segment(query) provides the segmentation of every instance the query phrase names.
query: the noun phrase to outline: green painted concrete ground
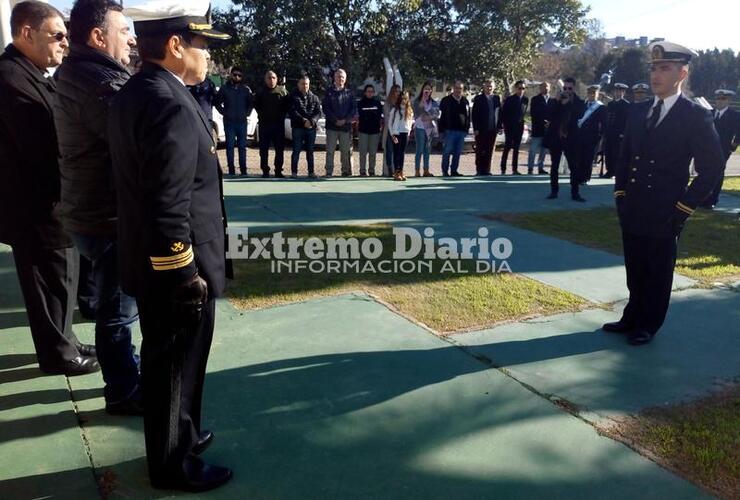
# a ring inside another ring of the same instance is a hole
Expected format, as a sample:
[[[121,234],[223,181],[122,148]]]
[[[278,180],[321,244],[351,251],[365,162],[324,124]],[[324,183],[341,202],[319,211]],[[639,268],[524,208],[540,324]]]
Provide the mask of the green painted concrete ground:
[[[630,348],[618,337],[596,331],[602,322],[618,317],[618,312],[596,306],[625,299],[623,268],[614,256],[480,219],[480,215],[498,211],[543,210],[548,185],[540,181],[411,180],[406,183],[353,180],[312,182],[227,182],[228,205],[233,223],[265,228],[386,221],[433,226],[442,234],[468,235],[482,224],[513,240],[515,252],[512,269],[594,300],[594,310],[543,318],[440,339],[362,294],[350,294],[251,312],[236,311],[226,301],[219,302],[216,334],[206,380],[205,425],[216,433],[216,439],[205,458],[235,468],[234,482],[204,497],[274,499],[416,498],[702,498],[704,492],[619,443],[598,435],[592,424],[615,415],[704,393],[724,380],[740,375],[739,293],[729,291],[693,290],[676,293],[666,326],[654,343],[641,349]],[[141,420],[104,414],[100,374],[74,378],[43,376],[37,369],[9,252],[0,248],[0,498],[98,498],[95,477],[104,477],[112,498],[165,498],[175,493],[148,489]],[[585,191],[589,206],[611,204],[611,187],[599,181]],[[551,401],[563,398],[582,411],[575,417]],[[92,324],[76,324],[79,337],[92,341]],[[562,198],[551,209],[573,208],[569,200]],[[681,288],[692,283],[678,278]]]

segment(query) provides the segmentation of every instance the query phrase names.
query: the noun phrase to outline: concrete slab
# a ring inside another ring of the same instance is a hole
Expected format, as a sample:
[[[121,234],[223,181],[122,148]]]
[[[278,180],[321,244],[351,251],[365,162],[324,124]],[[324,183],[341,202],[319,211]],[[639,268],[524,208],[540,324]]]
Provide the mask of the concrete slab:
[[[46,376],[38,369],[29,330],[24,327],[0,327],[0,496],[4,499],[52,498],[89,499],[98,497],[97,486],[82,438],[80,429],[65,377],[61,376]],[[89,391],[81,391],[78,396],[85,399],[93,394]]]
[[[205,426],[216,433],[216,442],[206,453],[206,460],[234,467],[235,481],[207,495],[211,498],[297,499],[394,498],[623,498],[702,498],[704,493],[623,446],[597,434],[592,427],[562,411],[498,371],[489,369],[466,353],[406,321],[364,295],[347,295],[251,312],[234,311],[227,303],[219,303],[216,335],[206,381]],[[117,485],[110,498],[162,498],[170,493],[153,491],[146,484],[143,439],[139,420],[109,417],[100,411],[102,401],[89,399],[80,403],[94,462]],[[73,379],[75,393],[92,381]]]
[[[622,307],[616,312],[594,310],[573,314],[564,314],[456,336],[454,341],[475,353],[484,356],[519,380],[543,394],[565,399],[577,406],[589,418],[595,420],[637,412],[643,408],[673,403],[703,395],[740,376],[740,293],[729,291],[697,290],[674,293],[667,320],[659,334],[651,344],[637,348],[628,345],[623,335],[601,332],[600,327],[605,322],[619,319]]]

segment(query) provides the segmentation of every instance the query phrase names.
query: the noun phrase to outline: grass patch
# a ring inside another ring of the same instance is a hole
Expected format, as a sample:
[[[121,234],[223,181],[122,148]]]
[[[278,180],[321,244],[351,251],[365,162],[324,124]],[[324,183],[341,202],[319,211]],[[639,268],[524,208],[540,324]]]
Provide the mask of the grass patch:
[[[740,196],[740,176],[734,176],[732,177],[725,177],[722,188],[722,192],[736,196]]]
[[[234,306],[245,309],[253,309],[305,300],[359,290],[372,294],[395,308],[401,313],[443,333],[447,333],[492,325],[499,322],[581,309],[590,303],[581,297],[512,273],[476,274],[474,261],[458,261],[469,274],[441,272],[444,260],[432,260],[432,272],[412,273],[365,273],[357,272],[316,274],[307,272],[273,274],[269,260],[234,260],[236,278],[229,286],[228,295]],[[284,237],[310,237],[377,238],[383,243],[383,253],[376,261],[390,259],[395,245],[391,227],[386,225],[371,226],[347,226],[284,231]]]
[[[722,498],[740,498],[740,387],[736,386],[723,392],[689,404],[647,410],[635,416],[623,419],[605,432],[615,438],[628,441],[653,459],[676,471]]]
[[[732,281],[740,277],[740,221],[736,216],[703,210],[697,210],[687,223],[679,244],[676,272],[695,279],[706,285],[715,281]],[[561,211],[495,215],[489,218],[503,221],[513,225],[573,242],[582,245],[622,255],[621,231],[615,209],[611,208],[596,208],[587,210]]]

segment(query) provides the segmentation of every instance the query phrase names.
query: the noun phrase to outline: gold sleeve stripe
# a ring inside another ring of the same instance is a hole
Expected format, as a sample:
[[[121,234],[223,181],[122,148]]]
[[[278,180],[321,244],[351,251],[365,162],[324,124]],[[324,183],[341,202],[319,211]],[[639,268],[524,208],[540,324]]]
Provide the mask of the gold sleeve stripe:
[[[178,264],[184,261],[188,263],[193,260],[194,256],[192,249],[192,246],[185,251],[179,254],[173,256],[163,257],[150,257],[150,260],[153,266],[162,265]]]
[[[614,196],[617,197],[624,196],[626,195],[626,191],[624,190],[616,190],[618,191],[614,191]]]
[[[153,269],[156,271],[163,271],[176,269],[188,266],[193,260],[192,255],[189,260],[184,261],[180,263],[170,264],[165,265],[153,264]]]
[[[190,23],[188,27],[188,29],[193,30],[208,30],[212,29],[212,25],[210,24],[204,24]]]
[[[686,205],[679,201],[679,202],[676,203],[676,207],[680,210],[688,214],[689,215],[693,214],[694,210]]]

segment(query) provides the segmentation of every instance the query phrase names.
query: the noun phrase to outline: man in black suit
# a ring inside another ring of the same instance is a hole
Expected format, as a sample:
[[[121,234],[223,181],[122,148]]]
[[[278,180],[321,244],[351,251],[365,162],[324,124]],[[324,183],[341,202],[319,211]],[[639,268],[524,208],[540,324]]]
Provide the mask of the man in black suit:
[[[58,149],[53,117],[54,83],[46,73],[47,68],[59,65],[67,48],[67,32],[61,13],[49,4],[27,0],[14,6],[11,16],[12,41],[0,58],[0,199],[0,240],[11,245],[40,369],[45,372],[71,376],[97,371],[99,367],[92,346],[81,345],[72,331],[72,319],[76,289],[78,255],[60,220],[57,207],[60,197],[60,178],[57,155]]]
[[[716,100],[715,109],[713,113],[715,127],[719,135],[722,148],[725,159],[719,182],[709,197],[701,206],[712,209],[718,204],[721,191],[724,179],[724,173],[727,162],[740,141],[740,113],[734,110],[729,108],[729,102],[736,92],[726,89],[717,89],[715,93]]]
[[[499,128],[503,127],[505,134],[505,143],[501,161],[501,171],[502,175],[506,173],[506,168],[507,160],[510,150],[512,153],[512,175],[521,175],[518,169],[518,163],[519,149],[521,142],[524,129],[524,120],[528,105],[528,98],[523,95],[526,88],[524,81],[520,80],[514,83],[514,93],[505,99],[502,109]]]
[[[614,86],[614,99],[607,106],[607,119],[605,139],[605,158],[606,172],[600,177],[605,178],[612,178],[615,172],[625,128],[630,104],[624,97],[628,86],[622,83],[616,83]]]
[[[597,149],[602,140],[606,126],[607,113],[606,108],[599,100],[599,84],[588,86],[584,112],[577,122],[578,128],[576,140],[577,146],[576,158],[577,158],[576,186],[590,181]],[[573,201],[584,202],[577,189],[571,193]]]
[[[532,175],[535,161],[535,156],[538,156],[538,174],[548,174],[544,167],[544,158],[546,149],[543,143],[546,130],[547,111],[549,102],[552,100],[549,95],[550,89],[550,85],[547,81],[540,84],[540,93],[531,99],[530,112],[531,122],[530,145],[528,159],[528,174]]]
[[[493,84],[491,80],[487,80],[483,82],[482,88],[483,92],[475,97],[473,101],[472,118],[476,148],[475,162],[476,166],[476,175],[481,176],[487,176],[491,175],[491,164],[498,126],[498,117],[500,110],[501,104],[499,96],[493,94]]]
[[[558,169],[561,157],[565,155],[570,173],[571,198],[575,200],[580,197],[579,192],[579,186],[581,179],[578,161],[578,150],[579,120],[584,114],[586,108],[585,103],[575,92],[576,82],[573,77],[564,78],[563,89],[558,103],[554,103],[548,111],[549,115],[549,121],[546,145],[550,150],[552,161],[550,176],[551,193],[546,199],[557,199],[559,190],[558,179]]]
[[[724,158],[710,112],[681,95],[681,87],[688,77],[690,60],[694,53],[683,46],[665,41],[651,44],[650,78],[654,99],[632,106],[627,122],[622,158],[617,165],[614,193],[622,232],[629,301],[619,322],[604,324],[603,330],[629,334],[630,345],[642,345],[650,342],[663,324],[669,304],[678,240],[686,220],[707,197],[718,181]],[[689,186],[690,174],[689,166],[693,158],[697,175]]]
[[[133,19],[143,66],[112,100],[108,123],[111,154],[118,195],[118,233],[121,280],[124,291],[137,298],[142,334],[142,383],[144,394],[144,428],[150,481],[154,487],[202,492],[218,487],[233,477],[230,469],[206,464],[198,455],[212,442],[213,434],[201,428],[201,405],[204,376],[214,328],[215,299],[223,294],[225,283],[224,222],[220,172],[209,121],[186,87],[205,80],[210,57],[207,51],[208,38],[229,39],[211,28],[208,3],[196,0],[160,11],[156,2],[125,10]]]

